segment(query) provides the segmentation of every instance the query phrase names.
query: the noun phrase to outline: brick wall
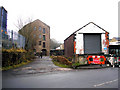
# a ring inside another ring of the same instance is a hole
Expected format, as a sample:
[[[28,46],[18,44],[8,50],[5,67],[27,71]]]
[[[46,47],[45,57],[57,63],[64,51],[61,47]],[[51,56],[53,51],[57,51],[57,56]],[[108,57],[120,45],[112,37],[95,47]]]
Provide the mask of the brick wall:
[[[70,36],[65,40],[64,41],[64,46],[65,52],[65,56],[70,57],[72,57],[74,54],[74,34],[73,34]]]

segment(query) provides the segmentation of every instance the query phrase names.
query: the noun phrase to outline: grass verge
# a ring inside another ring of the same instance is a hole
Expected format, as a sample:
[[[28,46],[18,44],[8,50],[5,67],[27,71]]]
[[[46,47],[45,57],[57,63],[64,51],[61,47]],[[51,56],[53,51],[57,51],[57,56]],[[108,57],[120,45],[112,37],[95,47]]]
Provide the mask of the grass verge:
[[[68,65],[60,64],[59,62],[52,60],[53,63],[57,66],[65,68],[70,68],[72,67]]]
[[[77,67],[82,66],[83,66],[85,65],[78,62],[74,63],[73,63],[69,61],[69,60],[62,56],[51,56],[52,60],[53,63],[57,66],[65,68],[72,68],[77,69]]]
[[[4,67],[0,68],[0,70],[4,70],[3,71],[16,68],[27,64],[33,61],[34,60],[29,61],[28,59],[26,62],[23,62],[19,64],[11,66]]]

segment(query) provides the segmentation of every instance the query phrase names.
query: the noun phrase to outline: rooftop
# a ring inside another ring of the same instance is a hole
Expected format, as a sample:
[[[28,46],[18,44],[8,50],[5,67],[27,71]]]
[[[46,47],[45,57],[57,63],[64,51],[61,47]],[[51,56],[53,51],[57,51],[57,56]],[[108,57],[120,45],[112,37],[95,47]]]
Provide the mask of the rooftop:
[[[83,28],[89,25],[89,24],[93,24],[104,31],[107,32],[107,31],[102,28],[93,22],[89,22],[89,23],[80,28],[74,32],[68,37],[64,40],[66,40],[72,35],[74,34]],[[108,32],[108,33],[109,33],[110,32]]]

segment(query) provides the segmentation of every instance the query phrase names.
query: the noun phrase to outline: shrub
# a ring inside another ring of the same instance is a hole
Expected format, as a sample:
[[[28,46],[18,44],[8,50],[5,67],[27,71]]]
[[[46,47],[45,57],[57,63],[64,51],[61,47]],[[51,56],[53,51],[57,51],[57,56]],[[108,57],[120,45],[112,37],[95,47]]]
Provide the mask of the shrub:
[[[32,58],[34,57],[32,52],[27,52],[26,50],[22,49],[17,49],[11,48],[13,49],[2,49],[2,67],[6,67],[16,65],[21,63],[22,62],[26,62],[28,60],[34,59]]]
[[[74,63],[73,62],[72,66],[77,66],[82,65],[78,62]]]
[[[31,60],[35,58],[35,56],[32,50],[29,50],[26,54],[25,52],[25,56],[27,60]]]
[[[64,57],[70,61],[72,61],[73,57]]]
[[[71,66],[72,64],[69,60],[62,56],[52,56],[50,57],[54,59],[53,60],[60,63],[61,64],[67,65]]]

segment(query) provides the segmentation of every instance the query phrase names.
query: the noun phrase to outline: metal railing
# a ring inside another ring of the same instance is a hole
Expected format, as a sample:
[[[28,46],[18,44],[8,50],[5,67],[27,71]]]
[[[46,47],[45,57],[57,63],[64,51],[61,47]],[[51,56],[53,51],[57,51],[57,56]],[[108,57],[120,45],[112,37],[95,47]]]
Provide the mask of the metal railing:
[[[22,48],[22,46],[24,47],[24,43],[25,43],[25,38],[24,39],[22,35],[18,34],[18,32],[17,31],[13,31],[13,30],[7,30],[7,33],[6,34],[2,32],[1,32],[0,37],[1,39],[0,45],[2,48],[9,49],[13,47],[16,47],[16,48],[18,47],[19,48],[21,47]],[[21,40],[21,37],[23,40]],[[21,45],[23,45],[21,46]]]

